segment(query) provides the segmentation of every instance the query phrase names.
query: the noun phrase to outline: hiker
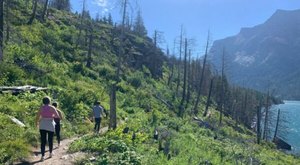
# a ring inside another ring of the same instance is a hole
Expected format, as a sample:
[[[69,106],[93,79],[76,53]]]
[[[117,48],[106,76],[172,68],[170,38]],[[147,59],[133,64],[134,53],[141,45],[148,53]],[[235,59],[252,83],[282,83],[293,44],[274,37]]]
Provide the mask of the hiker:
[[[45,160],[44,159],[45,153],[45,148],[47,141],[47,134],[48,136],[49,152],[50,152],[49,156],[50,158],[52,157],[53,143],[53,137],[55,129],[55,125],[54,118],[58,118],[60,117],[58,113],[55,108],[51,104],[50,105],[51,101],[50,97],[47,96],[42,99],[43,104],[37,114],[36,119],[36,125],[38,126],[39,123],[39,127],[41,139],[41,152],[42,156],[41,157],[41,161]]]
[[[105,109],[100,105],[100,101],[96,101],[93,108],[93,114],[95,122],[94,132],[97,133],[99,133],[101,120],[102,119],[103,111],[107,117],[107,113]]]
[[[60,131],[61,127],[60,122],[63,118],[63,112],[59,109],[58,108],[58,104],[57,102],[53,102],[52,104],[56,109],[59,115],[59,118],[54,118],[55,124],[55,132],[57,140],[58,146],[59,148],[60,144]]]

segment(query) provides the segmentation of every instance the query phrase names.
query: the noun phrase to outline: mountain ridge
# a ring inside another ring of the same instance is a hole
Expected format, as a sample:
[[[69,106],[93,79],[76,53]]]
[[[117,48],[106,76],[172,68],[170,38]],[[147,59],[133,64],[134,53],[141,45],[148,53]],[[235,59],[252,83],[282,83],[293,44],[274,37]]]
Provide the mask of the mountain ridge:
[[[229,78],[233,83],[256,89],[265,92],[269,89],[277,89],[276,93],[284,98],[300,99],[300,95],[295,92],[288,92],[295,88],[297,84],[287,84],[286,77],[291,78],[290,73],[294,75],[300,75],[296,71],[300,69],[297,64],[300,60],[299,56],[297,55],[300,51],[298,47],[300,46],[300,10],[294,10],[290,11],[286,10],[277,10],[272,16],[263,23],[249,28],[242,28],[238,34],[227,38],[215,41],[210,51],[210,59],[214,66],[221,68],[221,49],[223,46],[226,50],[225,60],[228,66],[229,66],[227,72],[229,74]],[[291,82],[298,82],[292,79]],[[297,79],[297,76],[292,77]]]

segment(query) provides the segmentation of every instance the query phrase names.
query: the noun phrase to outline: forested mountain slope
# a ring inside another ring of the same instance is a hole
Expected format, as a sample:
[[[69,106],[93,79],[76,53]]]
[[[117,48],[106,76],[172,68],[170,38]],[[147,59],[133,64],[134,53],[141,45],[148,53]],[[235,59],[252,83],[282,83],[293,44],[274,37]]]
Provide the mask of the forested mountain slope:
[[[286,99],[299,99],[299,66],[299,43],[300,35],[299,31],[300,27],[300,10],[289,11],[281,10],[277,10],[267,21],[262,24],[249,28],[242,28],[239,34],[235,36],[229,37],[222,40],[215,41],[211,49],[211,60],[213,64],[219,68],[221,67],[222,51],[223,47],[225,50],[225,59],[227,68],[227,72],[230,76],[230,80],[234,83],[265,92],[269,89],[275,89],[276,94]]]
[[[69,12],[69,8],[59,8],[54,5],[47,10],[48,15],[43,18],[43,1],[37,1],[36,14],[33,19],[34,4],[25,0],[11,0],[6,8],[5,25],[3,59],[0,64],[0,86],[35,85],[49,88],[46,92],[0,93],[0,163],[10,163],[28,156],[31,146],[38,146],[39,140],[39,134],[34,121],[42,99],[46,94],[59,103],[60,107],[67,119],[63,121],[62,135],[64,139],[76,135],[85,135],[92,132],[93,123],[88,120],[93,103],[97,100],[112,114],[114,103],[112,95],[115,84],[116,90],[116,110],[117,120],[123,122],[114,129],[112,124],[110,131],[103,136],[95,135],[86,136],[72,144],[70,152],[82,151],[87,152],[96,158],[83,160],[78,163],[107,164],[232,164],[237,162],[245,164],[299,164],[300,160],[294,156],[288,155],[276,150],[274,145],[266,141],[256,144],[256,137],[254,132],[249,129],[256,114],[256,109],[261,99],[264,105],[267,96],[252,90],[233,86],[226,82],[226,77],[213,74],[208,64],[205,69],[201,60],[188,60],[187,53],[183,53],[185,60],[179,60],[164,54],[154,41],[144,34],[131,28],[116,24],[106,20],[93,20],[86,14],[73,14]],[[20,127],[11,121],[10,117],[15,117],[24,123],[27,127]],[[109,125],[110,116],[103,121],[105,125]],[[195,107],[198,94],[201,102]],[[200,79],[203,83],[200,89]],[[206,106],[208,111],[205,115]]]

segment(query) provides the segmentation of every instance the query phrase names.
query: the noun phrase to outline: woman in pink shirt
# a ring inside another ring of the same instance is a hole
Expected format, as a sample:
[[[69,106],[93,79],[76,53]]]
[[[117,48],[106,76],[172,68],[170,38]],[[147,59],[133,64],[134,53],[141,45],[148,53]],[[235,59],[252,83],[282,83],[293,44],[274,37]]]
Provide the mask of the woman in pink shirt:
[[[44,97],[42,101],[44,105],[42,106],[41,107],[38,113],[37,112],[36,122],[37,126],[39,123],[39,127],[41,138],[41,152],[42,156],[41,158],[42,162],[44,160],[46,141],[47,143],[47,133],[48,135],[49,153],[50,151],[49,157],[52,157],[53,143],[53,137],[55,129],[55,125],[54,118],[59,118],[59,115],[55,108],[56,107],[54,107],[50,105],[51,99],[48,97]]]

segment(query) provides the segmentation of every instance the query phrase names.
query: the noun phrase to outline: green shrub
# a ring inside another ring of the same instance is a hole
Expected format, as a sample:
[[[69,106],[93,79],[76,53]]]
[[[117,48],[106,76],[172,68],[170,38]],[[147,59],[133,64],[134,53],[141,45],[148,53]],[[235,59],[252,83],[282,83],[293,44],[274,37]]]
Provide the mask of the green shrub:
[[[138,88],[142,85],[142,80],[141,79],[137,77],[132,77],[134,78],[129,78],[128,81],[133,87]]]
[[[29,154],[29,148],[30,148],[26,142],[22,140],[16,139],[17,140],[13,140],[2,142],[0,144],[0,163],[4,163],[8,162],[12,163],[12,162],[23,158],[28,156]]]

